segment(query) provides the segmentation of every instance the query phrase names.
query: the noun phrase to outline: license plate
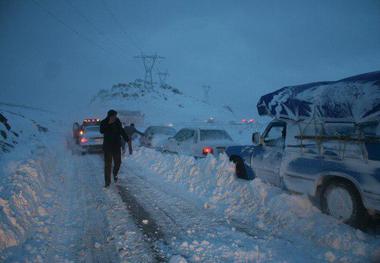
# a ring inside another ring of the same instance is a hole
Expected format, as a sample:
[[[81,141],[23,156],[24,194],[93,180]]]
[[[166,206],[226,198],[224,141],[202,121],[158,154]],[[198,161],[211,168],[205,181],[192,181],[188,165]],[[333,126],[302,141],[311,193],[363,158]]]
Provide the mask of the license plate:
[[[103,143],[103,139],[95,139],[95,142],[101,144]]]

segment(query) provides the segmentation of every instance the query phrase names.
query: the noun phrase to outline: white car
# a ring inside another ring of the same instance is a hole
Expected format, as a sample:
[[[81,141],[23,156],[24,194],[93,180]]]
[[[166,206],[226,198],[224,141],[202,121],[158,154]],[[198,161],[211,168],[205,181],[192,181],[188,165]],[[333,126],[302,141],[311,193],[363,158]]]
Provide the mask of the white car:
[[[140,145],[142,146],[154,148],[159,148],[162,144],[162,142],[166,140],[168,137],[173,136],[176,134],[176,130],[172,127],[166,126],[149,126],[144,132],[145,136],[140,136]]]
[[[100,126],[98,125],[90,125],[88,126],[84,126],[80,132],[79,139],[79,144],[81,148],[82,153],[91,152],[98,152],[102,151],[103,137],[103,136],[100,132]]]
[[[232,139],[228,133],[224,130],[220,129],[200,128],[183,128],[176,133],[174,137],[168,138],[163,144],[162,149],[166,152],[179,153],[196,157],[204,157],[209,154],[213,154],[217,156],[225,151],[226,147],[230,146],[234,144]]]

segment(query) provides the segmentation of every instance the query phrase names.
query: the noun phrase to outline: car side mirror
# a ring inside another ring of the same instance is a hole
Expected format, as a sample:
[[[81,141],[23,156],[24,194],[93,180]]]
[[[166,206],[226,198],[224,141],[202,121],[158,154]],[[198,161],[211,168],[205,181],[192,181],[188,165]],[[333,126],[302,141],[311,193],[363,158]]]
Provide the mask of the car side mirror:
[[[261,136],[259,132],[256,132],[252,134],[252,140],[253,144],[259,145],[261,142]]]

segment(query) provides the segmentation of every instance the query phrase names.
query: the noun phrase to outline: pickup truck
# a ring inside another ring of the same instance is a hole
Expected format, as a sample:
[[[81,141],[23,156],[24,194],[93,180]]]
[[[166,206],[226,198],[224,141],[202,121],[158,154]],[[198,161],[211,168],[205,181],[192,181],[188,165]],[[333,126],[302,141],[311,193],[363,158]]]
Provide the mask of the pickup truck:
[[[260,178],[264,181],[290,191],[308,195],[319,204],[322,211],[348,224],[355,226],[362,226],[370,214],[380,214],[380,138],[376,135],[380,127],[379,122],[370,122],[359,125],[354,123],[320,122],[303,122],[279,119],[273,119],[266,128],[262,135],[255,133],[251,136],[254,145],[246,146],[231,146],[226,149],[226,153],[236,165],[236,175],[241,178],[248,179]]]
[[[258,115],[273,118],[262,134],[254,133],[252,137],[253,145],[228,147],[225,151],[236,165],[236,173],[238,177],[247,179],[260,178],[265,181],[288,190],[310,196],[320,205],[322,211],[346,223],[356,226],[363,225],[370,214],[379,215],[380,209],[380,71],[376,71],[353,76],[335,81],[323,81],[285,87],[262,96],[257,103]]]

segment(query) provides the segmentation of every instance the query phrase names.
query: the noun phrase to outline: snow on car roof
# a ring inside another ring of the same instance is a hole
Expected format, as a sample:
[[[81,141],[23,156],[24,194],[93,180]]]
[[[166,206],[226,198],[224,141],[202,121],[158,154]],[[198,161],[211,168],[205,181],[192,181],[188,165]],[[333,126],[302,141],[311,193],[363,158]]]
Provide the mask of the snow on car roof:
[[[262,96],[257,104],[257,107],[259,115],[266,115],[271,117],[298,120],[310,118],[320,118],[325,120],[338,121],[351,121],[357,123],[378,120],[380,119],[380,71],[377,71],[346,78],[336,81],[317,82],[300,85],[284,87],[274,92]]]

